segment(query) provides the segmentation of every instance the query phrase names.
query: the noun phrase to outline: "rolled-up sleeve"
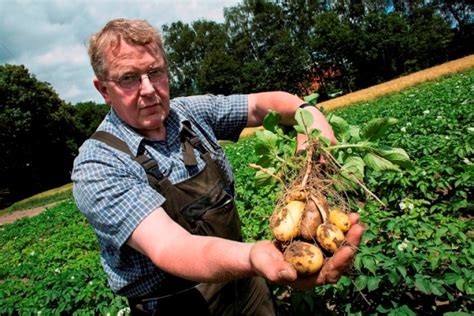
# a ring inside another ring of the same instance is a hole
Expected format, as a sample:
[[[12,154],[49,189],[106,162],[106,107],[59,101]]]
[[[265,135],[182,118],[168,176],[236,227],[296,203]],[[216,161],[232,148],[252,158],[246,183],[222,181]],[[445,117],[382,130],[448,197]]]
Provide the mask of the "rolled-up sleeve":
[[[181,109],[189,113],[189,116],[194,118],[196,122],[204,121],[207,125],[211,127],[217,139],[222,140],[226,140],[237,141],[242,130],[246,127],[248,119],[248,96],[241,94],[228,96],[218,95],[204,95],[182,98],[178,98],[174,100],[175,104],[181,105]]]
[[[125,153],[121,153],[94,140],[88,140],[81,148],[80,154],[74,165],[72,178],[74,185],[73,191],[77,206],[86,217],[95,230],[98,237],[103,246],[119,249],[128,239],[136,227],[153,211],[164,203],[164,197],[150,187],[145,172],[141,166]]]

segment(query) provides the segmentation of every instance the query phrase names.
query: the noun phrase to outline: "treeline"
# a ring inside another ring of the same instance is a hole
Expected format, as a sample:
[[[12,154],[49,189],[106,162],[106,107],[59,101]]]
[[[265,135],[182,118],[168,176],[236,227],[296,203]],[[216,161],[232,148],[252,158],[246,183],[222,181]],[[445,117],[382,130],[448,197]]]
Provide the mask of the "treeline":
[[[109,110],[109,106],[104,104],[98,105],[93,102],[79,103],[74,106],[63,101],[48,83],[39,81],[22,65],[0,65],[0,210],[16,201],[30,196],[36,193],[62,185],[69,182],[73,161],[82,142],[89,137]]]
[[[247,0],[236,6],[224,9],[225,22],[221,23],[201,20],[188,24],[178,22],[162,26],[170,69],[172,97],[206,93],[223,94],[256,92],[266,90],[283,90],[302,95],[318,92],[321,100],[379,83],[424,68],[473,53],[474,34],[473,7],[470,1],[379,0],[275,1]],[[0,65],[0,209],[22,198],[69,182],[72,163],[82,142],[90,136],[109,109],[107,105],[89,102],[72,105],[61,100],[48,83],[38,81],[23,65]]]
[[[163,27],[173,84],[173,95],[183,95],[209,93],[242,93],[280,89],[302,95],[317,91],[320,95],[320,101],[334,96],[363,88],[453,59],[470,54],[474,51],[474,13],[472,1],[412,0],[328,0],[275,1],[247,0],[236,6],[228,8],[224,11],[225,22],[196,21],[191,24],[177,22]]]

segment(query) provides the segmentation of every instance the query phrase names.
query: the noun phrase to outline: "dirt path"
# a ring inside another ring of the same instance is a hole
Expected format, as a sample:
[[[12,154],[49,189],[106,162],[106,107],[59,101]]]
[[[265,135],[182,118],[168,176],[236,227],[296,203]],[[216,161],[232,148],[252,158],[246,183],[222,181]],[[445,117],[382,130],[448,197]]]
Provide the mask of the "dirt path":
[[[474,55],[470,55],[465,57],[423,70],[392,80],[336,98],[318,104],[328,111],[358,103],[370,101],[382,96],[397,92],[420,83],[436,79],[472,68],[474,68]]]
[[[26,210],[21,210],[12,212],[12,213],[1,216],[0,217],[0,225],[12,223],[14,222],[18,219],[25,217],[32,217],[37,215],[41,213],[47,209],[50,208],[60,202],[55,202],[43,206],[30,209]]]

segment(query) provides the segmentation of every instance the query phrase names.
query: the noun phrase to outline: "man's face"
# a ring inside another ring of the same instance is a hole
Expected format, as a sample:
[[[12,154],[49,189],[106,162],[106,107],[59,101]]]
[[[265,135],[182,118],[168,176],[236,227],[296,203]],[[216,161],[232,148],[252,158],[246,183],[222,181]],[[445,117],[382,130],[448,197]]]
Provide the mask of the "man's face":
[[[165,60],[161,54],[156,44],[152,44],[145,46],[131,45],[122,40],[119,48],[113,52],[109,51],[106,57],[106,63],[108,71],[107,81],[94,80],[94,85],[102,95],[106,103],[110,104],[121,119],[131,126],[146,137],[156,139],[162,139],[166,136],[164,122],[169,113],[170,108],[169,85]],[[159,79],[153,78],[154,83],[146,76],[141,76],[141,83],[134,88],[124,87],[118,81],[124,82],[123,78],[131,78],[150,73],[156,73],[156,71],[163,71],[163,76]]]

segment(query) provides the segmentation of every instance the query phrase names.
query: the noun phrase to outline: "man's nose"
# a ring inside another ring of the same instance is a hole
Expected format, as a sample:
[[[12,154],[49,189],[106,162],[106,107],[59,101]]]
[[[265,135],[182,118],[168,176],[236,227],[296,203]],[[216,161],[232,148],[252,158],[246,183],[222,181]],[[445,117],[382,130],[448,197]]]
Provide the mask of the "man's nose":
[[[141,77],[140,90],[140,94],[143,95],[148,95],[156,93],[154,87],[147,74],[143,74]]]

